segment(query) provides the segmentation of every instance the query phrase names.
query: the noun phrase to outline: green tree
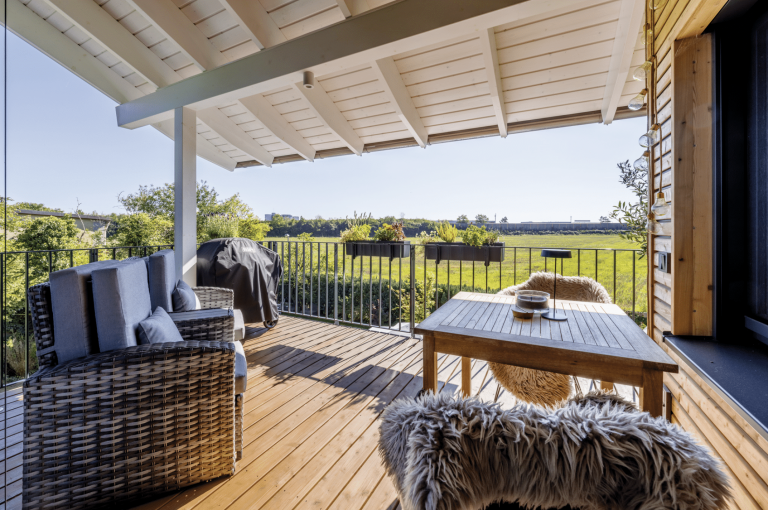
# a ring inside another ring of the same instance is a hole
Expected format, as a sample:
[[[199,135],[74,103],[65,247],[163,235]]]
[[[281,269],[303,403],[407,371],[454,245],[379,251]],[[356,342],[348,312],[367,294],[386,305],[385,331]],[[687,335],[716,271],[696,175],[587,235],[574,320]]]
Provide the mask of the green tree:
[[[164,216],[169,218],[173,216],[175,203],[175,184],[166,183],[165,185],[156,187],[151,185],[140,187],[138,192],[118,197],[118,200],[128,213],[145,213],[151,216]],[[236,194],[226,199],[220,199],[218,192],[204,181],[200,181],[197,185],[196,192],[196,202],[198,215],[226,214],[241,217],[245,217],[252,214],[251,208]]]
[[[261,221],[255,217],[249,217],[251,218],[240,219],[239,222],[238,236],[241,237],[251,239],[255,241],[262,241],[271,229],[270,224]]]
[[[62,218],[54,217],[42,217],[33,219],[26,224],[17,238],[17,243],[20,249],[28,251],[47,250],[56,250],[76,247],[76,242],[78,231],[75,222],[70,216]]]
[[[457,222],[462,223],[469,223],[469,220],[467,215],[466,214],[462,214],[457,218]]]
[[[484,225],[489,219],[486,215],[482,214],[478,214],[475,218],[476,222],[480,225]]]
[[[641,258],[647,254],[648,244],[647,220],[648,206],[648,170],[637,169],[628,161],[617,164],[620,174],[619,181],[623,184],[637,197],[637,201],[633,203],[620,201],[609,216],[627,226],[627,230],[619,233],[621,238],[637,243],[642,251]]]
[[[119,220],[117,226],[116,244],[120,246],[147,246],[173,244],[174,226],[172,221],[163,217],[153,217],[146,213],[141,212],[139,213],[122,216]]]
[[[502,216],[501,223],[507,223],[508,221],[508,219],[505,215],[503,218]]]
[[[277,229],[288,226],[288,222],[282,215],[278,214],[273,214],[272,218],[270,222],[270,227],[273,229]]]

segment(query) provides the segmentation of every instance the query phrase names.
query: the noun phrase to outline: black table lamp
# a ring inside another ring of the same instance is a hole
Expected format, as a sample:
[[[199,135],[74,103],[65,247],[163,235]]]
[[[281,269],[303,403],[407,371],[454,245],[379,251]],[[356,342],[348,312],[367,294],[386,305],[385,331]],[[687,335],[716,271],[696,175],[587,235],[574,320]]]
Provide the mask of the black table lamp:
[[[556,309],[556,294],[557,272],[557,265],[555,262],[555,275],[553,299],[554,304],[553,307],[541,315],[541,317],[550,320],[559,321],[563,321],[567,320],[567,315],[563,312]],[[572,258],[571,250],[553,249],[543,249],[541,252],[541,256],[545,258],[553,258],[557,259]]]

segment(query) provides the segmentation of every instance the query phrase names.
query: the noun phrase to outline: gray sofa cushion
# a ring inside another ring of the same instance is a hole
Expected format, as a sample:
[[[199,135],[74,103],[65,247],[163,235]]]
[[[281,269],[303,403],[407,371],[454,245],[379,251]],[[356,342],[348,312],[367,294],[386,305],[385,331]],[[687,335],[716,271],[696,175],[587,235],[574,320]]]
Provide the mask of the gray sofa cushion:
[[[172,294],[173,312],[179,312],[190,311],[200,309],[200,302],[194,291],[187,283],[182,280],[179,280]]]
[[[152,310],[160,307],[169,312],[173,310],[172,293],[176,285],[175,255],[173,250],[169,249],[156,252],[148,257],[149,285]]]
[[[179,342],[184,341],[182,337],[173,321],[165,310],[161,307],[157,307],[152,315],[140,322],[137,329],[139,344],[146,344],[174,342]]]
[[[92,271],[119,264],[119,262],[109,260],[96,262],[50,273],[51,300],[55,337],[54,348],[59,363],[78,358],[99,352],[97,332],[90,281]]]
[[[92,276],[93,285],[94,307],[98,336],[99,350],[103,352],[137,345],[137,327],[140,322],[150,316],[150,299],[145,262],[139,260],[124,262],[115,266],[93,271]]]
[[[243,316],[242,311],[238,309],[234,309],[234,325],[235,329],[234,334],[234,341],[242,341],[245,336],[245,325]]]
[[[242,343],[239,341],[235,341],[235,394],[237,395],[245,392],[247,388],[247,362],[245,352]]]

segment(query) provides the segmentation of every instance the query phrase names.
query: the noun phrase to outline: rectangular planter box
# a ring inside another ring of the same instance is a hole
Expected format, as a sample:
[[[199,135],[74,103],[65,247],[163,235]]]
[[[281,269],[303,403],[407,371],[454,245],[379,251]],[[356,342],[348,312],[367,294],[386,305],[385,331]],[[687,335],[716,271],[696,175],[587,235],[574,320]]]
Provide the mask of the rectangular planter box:
[[[431,243],[424,246],[427,260],[436,260],[437,264],[443,260],[477,262],[482,262],[488,265],[492,262],[502,262],[504,259],[504,243],[495,243],[491,245],[485,245],[479,248],[467,245],[463,243]]]
[[[364,241],[346,242],[346,253],[354,258],[358,256],[385,257],[390,259],[397,258],[406,258],[410,256],[410,241],[394,242]]]

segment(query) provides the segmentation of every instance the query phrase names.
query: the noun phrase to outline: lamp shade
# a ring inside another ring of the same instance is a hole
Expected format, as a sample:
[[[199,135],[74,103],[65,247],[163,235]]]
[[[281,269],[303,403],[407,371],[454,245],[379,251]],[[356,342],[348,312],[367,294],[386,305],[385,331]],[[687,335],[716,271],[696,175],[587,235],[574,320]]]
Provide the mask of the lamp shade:
[[[554,249],[542,249],[541,253],[541,257],[548,258],[572,258],[572,253],[570,250]]]

